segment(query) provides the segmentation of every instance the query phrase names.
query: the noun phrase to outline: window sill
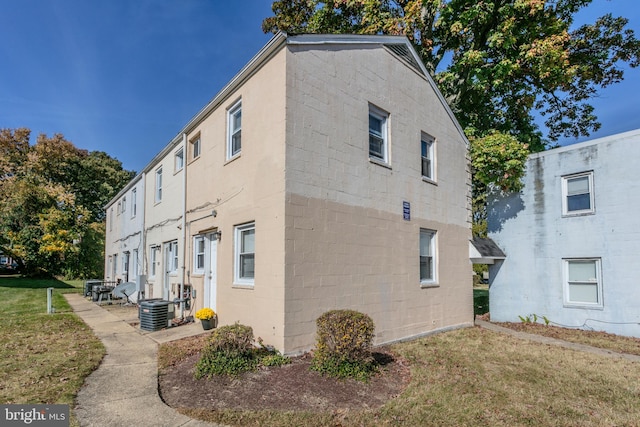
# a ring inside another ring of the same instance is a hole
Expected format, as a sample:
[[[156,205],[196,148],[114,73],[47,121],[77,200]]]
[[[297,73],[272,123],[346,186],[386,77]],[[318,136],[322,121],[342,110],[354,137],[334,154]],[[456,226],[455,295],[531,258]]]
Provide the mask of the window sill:
[[[253,290],[254,288],[254,284],[252,283],[233,283],[232,288],[235,289],[240,289]]]
[[[581,211],[583,212],[569,213],[563,213],[562,217],[564,218],[579,217],[584,216],[595,215],[595,211]]]
[[[422,289],[434,288],[438,288],[441,286],[437,283],[433,282],[434,283],[427,282],[423,282],[419,284]]]
[[[433,179],[423,176],[422,177],[422,181],[436,186],[438,185],[437,182]]]
[[[566,303],[566,301],[563,305],[564,308],[573,309],[581,309],[596,310],[600,310],[600,311],[604,310],[604,306],[602,305],[581,304],[579,303]]]
[[[370,157],[369,160],[370,163],[386,168],[391,170],[392,168],[390,164],[382,160]]]
[[[190,159],[190,161],[186,164],[189,165],[190,165],[197,161],[197,160],[201,158],[201,155],[198,155],[197,157]]]

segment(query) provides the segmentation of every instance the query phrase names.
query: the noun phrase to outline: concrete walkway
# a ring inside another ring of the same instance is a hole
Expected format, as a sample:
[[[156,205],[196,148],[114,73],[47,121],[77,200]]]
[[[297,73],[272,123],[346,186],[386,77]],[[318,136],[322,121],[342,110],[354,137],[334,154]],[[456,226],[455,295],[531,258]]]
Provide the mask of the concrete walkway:
[[[215,425],[190,418],[177,412],[165,404],[159,397],[157,377],[157,353],[158,343],[195,334],[202,331],[200,324],[192,324],[146,334],[131,326],[127,322],[78,294],[65,294],[65,297],[75,312],[93,331],[106,347],[106,354],[98,369],[88,376],[78,394],[75,412],[81,426],[115,427],[120,426],[166,426],[209,427]]]
[[[618,358],[638,362],[640,362],[640,356],[615,352],[610,350],[603,349],[582,344],[574,343],[544,336],[517,331],[507,328],[482,320],[476,319],[475,324],[486,329],[502,333],[509,334],[518,338],[550,345],[554,345],[575,350],[612,358]]]

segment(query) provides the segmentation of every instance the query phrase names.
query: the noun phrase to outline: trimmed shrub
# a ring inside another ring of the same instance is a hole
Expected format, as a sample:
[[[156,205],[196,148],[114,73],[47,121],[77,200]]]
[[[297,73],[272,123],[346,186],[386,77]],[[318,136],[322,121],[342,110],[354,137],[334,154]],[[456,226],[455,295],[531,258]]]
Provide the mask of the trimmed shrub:
[[[254,337],[252,328],[248,326],[237,323],[236,324],[223,326],[214,331],[208,344],[205,348],[201,357],[196,366],[195,374],[196,378],[209,377],[213,375],[238,375],[244,372],[254,370],[257,366],[257,360],[254,356]]]
[[[236,323],[233,325],[228,325],[215,329],[211,336],[209,346],[212,351],[223,353],[228,356],[249,356],[254,348],[254,338],[253,329],[249,326]]]
[[[289,359],[273,348],[264,345],[262,339],[258,339],[259,348],[254,345],[254,337],[252,328],[248,326],[237,323],[218,328],[212,334],[209,342],[202,352],[202,356],[196,365],[195,378],[209,377],[216,375],[227,375],[236,376],[246,372],[256,370],[258,366],[280,366],[290,363]]]
[[[325,313],[316,320],[317,330],[317,340],[312,362],[312,369],[327,375],[340,378],[350,377],[365,381],[377,369],[371,351],[375,328],[373,320],[367,315],[353,310],[333,310]]]

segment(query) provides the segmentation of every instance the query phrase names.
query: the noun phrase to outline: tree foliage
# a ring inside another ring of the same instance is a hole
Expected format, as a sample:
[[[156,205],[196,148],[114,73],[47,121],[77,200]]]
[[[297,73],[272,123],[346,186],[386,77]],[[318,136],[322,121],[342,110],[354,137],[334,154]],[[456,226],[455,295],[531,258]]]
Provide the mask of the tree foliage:
[[[525,172],[525,165],[529,152],[528,146],[519,142],[514,136],[495,131],[483,137],[477,138],[472,135],[469,137],[470,143],[471,164],[474,178],[472,182],[473,228],[473,234],[482,237],[486,237],[486,204],[487,190],[492,187],[505,192],[519,192],[523,187],[522,178]]]
[[[60,134],[50,137],[39,135],[35,144],[30,146],[30,129],[0,129],[0,250],[16,259],[25,274],[35,274],[64,275],[70,277],[101,277],[103,268],[104,220],[103,206],[132,178],[133,172],[123,170],[120,162],[101,152],[90,152],[77,148]]]

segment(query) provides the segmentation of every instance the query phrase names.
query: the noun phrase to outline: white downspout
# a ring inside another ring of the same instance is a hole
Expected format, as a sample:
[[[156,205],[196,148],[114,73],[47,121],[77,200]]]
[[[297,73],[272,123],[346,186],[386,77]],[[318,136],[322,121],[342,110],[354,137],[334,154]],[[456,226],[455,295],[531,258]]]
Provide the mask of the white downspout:
[[[182,180],[183,188],[182,213],[182,219],[181,224],[183,255],[182,264],[182,273],[180,283],[180,293],[179,297],[180,303],[180,319],[184,318],[185,305],[184,298],[184,287],[187,255],[186,228],[186,222],[187,176],[187,161],[188,157],[187,152],[187,137],[186,133],[183,133],[183,144],[182,142],[183,150],[183,176]]]

